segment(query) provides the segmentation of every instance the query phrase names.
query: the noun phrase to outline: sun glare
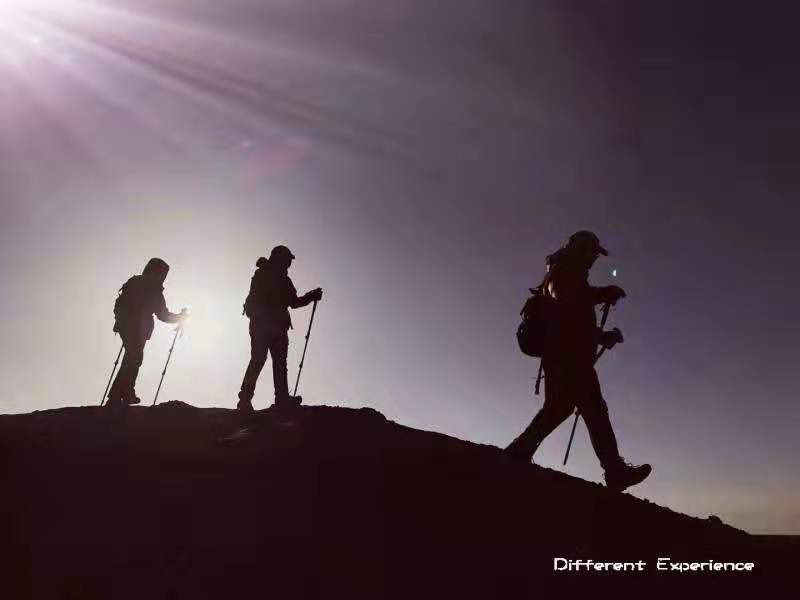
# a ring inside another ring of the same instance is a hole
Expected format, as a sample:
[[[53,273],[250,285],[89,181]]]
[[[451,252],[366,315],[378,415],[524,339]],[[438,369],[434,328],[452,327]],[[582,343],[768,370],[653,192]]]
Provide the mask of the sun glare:
[[[75,16],[81,19],[88,14],[93,4],[86,0],[0,0],[0,66],[16,66],[25,65],[30,57],[38,53],[46,52],[51,37],[63,24],[74,21]]]
[[[5,27],[26,22],[32,19],[51,19],[71,13],[87,7],[88,3],[83,0],[0,0],[0,27]]]
[[[22,12],[55,10],[62,9],[63,7],[76,4],[76,0],[3,0],[0,4],[0,13],[7,12]]]

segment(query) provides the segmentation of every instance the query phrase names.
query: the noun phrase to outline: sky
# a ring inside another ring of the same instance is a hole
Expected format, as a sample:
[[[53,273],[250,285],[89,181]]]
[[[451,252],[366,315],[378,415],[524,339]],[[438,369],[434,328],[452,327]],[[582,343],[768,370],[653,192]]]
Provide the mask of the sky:
[[[594,229],[610,252],[591,273],[595,285],[621,284],[629,295],[612,311],[609,323],[623,330],[626,342],[604,356],[598,369],[623,456],[635,463],[650,462],[655,472],[632,493],[691,515],[717,517],[754,533],[800,534],[799,387],[796,377],[799,288],[796,282],[800,92],[794,10],[789,2],[597,0],[317,0],[301,3],[284,0],[8,0],[0,8],[0,413],[98,404],[120,344],[112,330],[116,290],[154,255],[172,265],[164,292],[171,310],[190,307],[193,317],[173,356],[159,399],[233,408],[249,354],[247,321],[240,311],[257,258],[284,243],[298,256],[290,273],[300,292],[323,286],[300,388],[305,403],[374,408],[398,423],[504,447],[523,429],[543,402],[531,393],[538,363],[517,351],[514,334],[528,288],[540,282],[545,258],[578,229]],[[581,424],[567,467],[560,466],[570,429],[565,423],[539,448],[536,463],[594,481],[602,475]],[[173,335],[169,326],[157,323],[136,387],[145,404],[151,402]],[[311,309],[295,310],[288,369],[293,383]],[[272,402],[270,369],[264,371],[253,403],[258,409]]]

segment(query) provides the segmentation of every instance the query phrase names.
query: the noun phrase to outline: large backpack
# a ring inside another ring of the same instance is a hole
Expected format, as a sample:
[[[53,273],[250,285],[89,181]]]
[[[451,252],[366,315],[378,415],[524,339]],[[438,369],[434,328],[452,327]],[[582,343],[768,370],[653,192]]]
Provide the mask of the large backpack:
[[[244,302],[242,315],[246,315],[248,318],[252,318],[259,310],[259,302],[264,295],[267,282],[267,274],[265,270],[268,264],[268,260],[264,257],[260,257],[256,262],[257,269],[252,277],[249,292]]]
[[[134,321],[137,316],[141,313],[142,307],[144,286],[140,276],[131,277],[120,289],[119,293],[114,305],[114,314],[115,320],[114,331],[117,332],[123,327]]]
[[[532,295],[528,298],[520,312],[522,320],[517,329],[516,335],[518,344],[522,352],[529,356],[542,358],[549,341],[548,330],[548,323],[550,319],[554,300],[544,292],[544,286],[529,289]]]

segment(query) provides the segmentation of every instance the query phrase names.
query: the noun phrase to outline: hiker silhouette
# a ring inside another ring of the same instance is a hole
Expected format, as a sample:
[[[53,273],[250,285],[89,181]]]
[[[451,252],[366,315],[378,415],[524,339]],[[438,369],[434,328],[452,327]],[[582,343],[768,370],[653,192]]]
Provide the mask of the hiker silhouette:
[[[163,293],[163,286],[170,266],[161,258],[151,258],[140,275],[134,275],[122,286],[114,307],[115,322],[114,331],[120,335],[124,349],[124,355],[120,369],[109,391],[106,407],[113,408],[139,403],[140,399],[136,396],[135,385],[139,369],[143,360],[144,347],[151,336],[154,328],[153,314],[165,323],[181,323],[188,314],[184,311],[180,313],[171,313],[167,308]]]
[[[508,455],[529,463],[541,442],[577,409],[584,418],[594,450],[605,472],[604,477],[608,487],[621,490],[644,480],[652,470],[649,465],[634,466],[626,463],[619,453],[616,439],[594,365],[598,345],[608,348],[621,340],[617,331],[601,331],[597,324],[594,306],[600,304],[614,304],[626,294],[620,286],[592,287],[588,281],[589,271],[599,256],[608,254],[594,233],[587,231],[578,231],[570,237],[566,245],[548,257],[546,274],[539,290],[550,299],[546,316],[547,340],[542,356],[542,365],[545,376],[545,403],[527,427],[506,449]]]
[[[262,257],[256,263],[257,269],[251,280],[250,290],[245,302],[243,313],[250,318],[249,331],[251,342],[251,357],[242,382],[237,408],[246,414],[253,411],[252,400],[259,375],[266,361],[268,354],[272,354],[272,363],[275,399],[275,405],[281,407],[298,406],[302,401],[302,397],[289,395],[287,374],[288,332],[292,325],[288,309],[303,307],[322,298],[322,291],[319,287],[300,297],[288,274],[288,270],[296,256],[285,246],[279,245],[272,249],[269,259]]]

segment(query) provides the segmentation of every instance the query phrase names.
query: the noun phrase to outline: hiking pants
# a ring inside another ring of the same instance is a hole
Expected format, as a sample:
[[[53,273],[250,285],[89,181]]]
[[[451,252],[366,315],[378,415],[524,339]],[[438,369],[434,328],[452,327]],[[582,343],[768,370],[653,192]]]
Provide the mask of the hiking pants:
[[[115,401],[119,399],[135,397],[135,385],[139,370],[143,360],[143,353],[146,342],[146,338],[138,332],[134,333],[124,333],[120,333],[122,339],[124,350],[124,354],[120,368],[109,392],[109,399]]]
[[[288,379],[287,365],[288,343],[288,331],[284,329],[277,330],[271,323],[263,323],[256,319],[251,319],[249,329],[251,341],[251,357],[241,385],[241,397],[251,400],[254,394],[257,381],[267,359],[267,355],[271,353],[275,398],[284,398],[288,396]]]
[[[618,466],[622,460],[619,455],[616,437],[610,422],[607,406],[602,394],[597,373],[593,366],[545,360],[544,366],[545,378],[545,403],[522,434],[515,440],[514,445],[533,454],[542,441],[573,413],[576,406],[585,421],[593,448],[601,464],[606,471]]]

